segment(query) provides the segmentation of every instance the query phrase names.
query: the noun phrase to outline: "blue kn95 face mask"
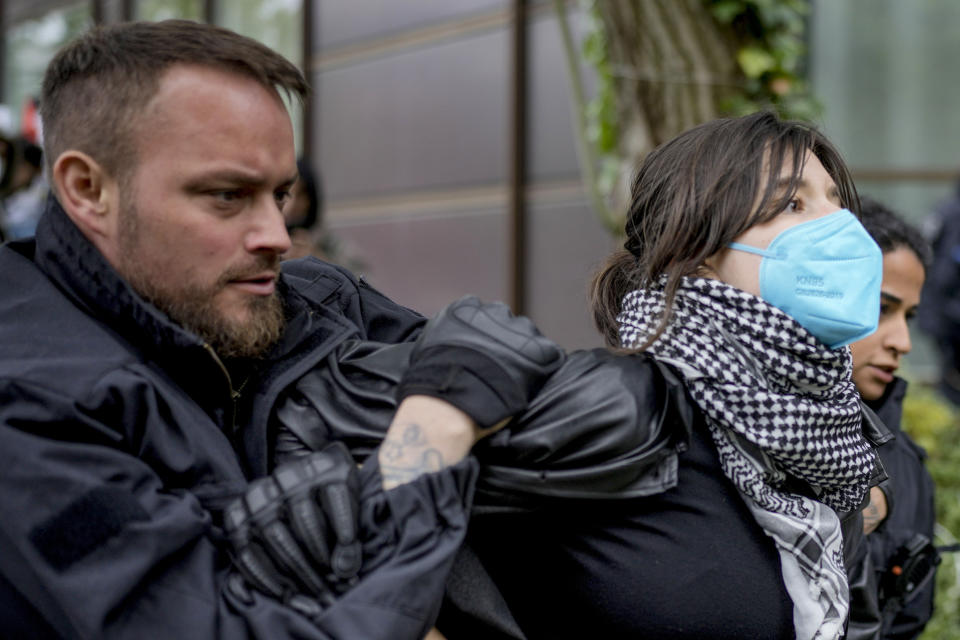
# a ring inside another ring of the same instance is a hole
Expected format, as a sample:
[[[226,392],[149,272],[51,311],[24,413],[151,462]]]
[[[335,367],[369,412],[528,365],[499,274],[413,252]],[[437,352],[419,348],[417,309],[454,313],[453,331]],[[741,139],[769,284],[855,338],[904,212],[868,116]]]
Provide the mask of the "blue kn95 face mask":
[[[851,211],[843,209],[817,219],[796,225],[778,234],[765,250],[734,242],[729,244],[730,248],[763,256],[759,274],[761,298],[788,314],[831,349],[842,347],[869,335],[877,329],[883,264],[882,252]]]

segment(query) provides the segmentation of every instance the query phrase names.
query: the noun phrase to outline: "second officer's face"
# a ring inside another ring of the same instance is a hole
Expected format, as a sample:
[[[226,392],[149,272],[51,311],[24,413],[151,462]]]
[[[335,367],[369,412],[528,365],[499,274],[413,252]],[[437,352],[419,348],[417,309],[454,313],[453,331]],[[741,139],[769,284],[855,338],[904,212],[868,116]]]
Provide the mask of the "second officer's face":
[[[259,356],[277,340],[283,328],[283,308],[277,292],[280,256],[290,248],[282,210],[297,175],[293,131],[289,116],[278,94],[241,74],[206,67],[179,65],[165,73],[137,128],[136,165],[121,187],[117,269],[139,293],[181,325],[199,335],[222,356]]]
[[[880,399],[901,363],[901,358],[911,351],[912,346],[908,322],[916,313],[925,277],[924,267],[913,251],[906,247],[899,247],[883,255],[883,278],[881,288],[880,314],[877,331],[864,339],[850,344],[853,360],[853,380],[862,397],[869,402]]]

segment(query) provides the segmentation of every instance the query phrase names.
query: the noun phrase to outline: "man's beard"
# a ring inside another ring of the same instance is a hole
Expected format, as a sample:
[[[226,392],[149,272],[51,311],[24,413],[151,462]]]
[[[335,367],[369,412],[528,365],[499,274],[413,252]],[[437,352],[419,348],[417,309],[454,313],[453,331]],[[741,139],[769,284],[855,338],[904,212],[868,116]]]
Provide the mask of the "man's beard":
[[[261,358],[279,339],[285,327],[285,317],[282,302],[276,292],[269,296],[250,296],[246,304],[247,317],[245,321],[230,318],[216,307],[217,296],[224,291],[230,281],[266,271],[278,272],[279,255],[260,255],[249,264],[227,269],[212,286],[202,286],[184,283],[179,286],[172,286],[161,281],[162,275],[149,272],[136,258],[140,241],[136,220],[136,212],[128,209],[121,224],[120,254],[123,260],[122,275],[139,295],[166,314],[176,323],[199,336],[222,358]]]
[[[285,318],[281,301],[277,294],[261,297],[252,297],[247,301],[246,308],[248,316],[246,321],[231,319],[217,309],[213,299],[226,286],[224,277],[214,287],[187,286],[175,291],[166,291],[154,286],[147,280],[141,280],[132,274],[128,274],[129,282],[139,294],[169,316],[176,323],[197,335],[212,347],[221,358],[255,358],[263,356],[279,339],[285,327]],[[241,275],[248,274],[255,270],[245,269]],[[265,271],[262,265],[256,272]]]

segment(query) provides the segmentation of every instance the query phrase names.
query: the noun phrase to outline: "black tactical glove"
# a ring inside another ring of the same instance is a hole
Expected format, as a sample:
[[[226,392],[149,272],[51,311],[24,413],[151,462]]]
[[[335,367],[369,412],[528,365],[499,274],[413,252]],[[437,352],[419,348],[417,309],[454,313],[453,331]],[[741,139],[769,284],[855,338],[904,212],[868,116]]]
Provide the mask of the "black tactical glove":
[[[295,605],[306,613],[318,613],[356,580],[362,559],[358,531],[358,505],[359,485],[355,464],[343,443],[333,443],[325,448],[282,466],[269,476],[251,483],[245,494],[229,505],[224,514],[225,528],[235,553],[235,563],[248,582],[259,591]]]
[[[482,428],[490,427],[522,411],[548,378],[563,362],[565,355],[560,347],[542,335],[528,318],[513,315],[503,303],[483,303],[477,297],[467,296],[445,307],[426,325],[411,355],[409,367],[402,376],[397,392],[398,401],[410,395],[426,395],[443,399],[465,412]]]

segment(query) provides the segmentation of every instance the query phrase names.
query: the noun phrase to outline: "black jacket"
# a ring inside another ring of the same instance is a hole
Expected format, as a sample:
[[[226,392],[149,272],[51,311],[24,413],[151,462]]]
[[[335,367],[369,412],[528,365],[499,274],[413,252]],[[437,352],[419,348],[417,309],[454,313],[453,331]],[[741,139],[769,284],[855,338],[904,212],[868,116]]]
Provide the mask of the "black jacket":
[[[375,463],[360,472],[369,507],[364,512],[366,564],[379,568],[331,608],[317,626],[279,603],[255,594],[245,601],[223,587],[232,569],[218,523],[220,508],[244,490],[251,479],[268,473],[274,435],[267,432],[277,395],[348,338],[403,342],[417,334],[423,318],[393,303],[337,267],[312,259],[287,265],[279,284],[289,319],[284,338],[243,385],[242,393],[210,348],[138,297],[104,260],[51,197],[35,239],[0,247],[0,634],[5,637],[128,638],[421,638],[435,615],[447,571],[463,537],[475,464],[471,460],[383,494]]]
[[[695,411],[672,370],[645,356],[622,358],[602,349],[571,353],[567,363],[550,378],[525,412],[504,429],[476,445],[474,452],[483,463],[476,497],[477,505],[522,506],[539,497],[577,498],[638,497],[661,492],[675,485],[677,449],[683,447],[687,431],[676,426],[689,424]],[[396,407],[394,390],[409,359],[412,343],[388,345],[369,341],[347,339],[329,354],[324,365],[306,374],[283,399],[277,412],[284,429],[293,434],[309,450],[318,450],[332,440],[344,441],[359,461],[366,459],[382,438]],[[278,463],[285,461],[284,454],[278,450]]]
[[[678,485],[678,456],[686,449],[693,426],[704,418],[687,395],[683,383],[671,368],[644,354],[626,357],[598,349],[571,353],[565,365],[549,381],[524,413],[506,428],[474,447],[480,467],[473,519],[534,510],[546,500],[627,500],[665,493]],[[304,376],[278,413],[284,424],[281,433],[290,432],[309,449],[318,449],[331,439],[344,440],[359,459],[365,458],[380,439],[394,409],[393,389],[407,362],[411,345],[385,345],[349,340],[328,356],[327,365]],[[448,587],[446,615],[441,618],[453,637],[524,638],[504,599],[470,548],[460,554]],[[849,567],[859,567],[865,551],[860,510],[842,515],[845,559]],[[868,409],[865,413],[864,434],[876,445],[892,436]],[[867,572],[865,590],[874,590],[871,573]],[[874,600],[872,617],[879,622]],[[309,416],[303,407],[312,406]],[[518,573],[528,569],[518,565]]]
[[[934,494],[934,483],[925,466],[926,452],[900,429],[903,400],[908,386],[904,380],[896,377],[879,400],[871,404],[887,426],[895,433],[897,439],[879,448],[879,453],[890,479],[881,486],[887,496],[889,515],[874,532],[867,537],[875,568],[888,586],[892,583],[890,571],[899,559],[898,554],[918,534],[924,535],[929,542],[933,542],[935,521]],[[921,588],[908,594],[886,594],[880,605],[885,609],[883,639],[907,640],[918,637],[933,613],[935,579],[929,579]]]

